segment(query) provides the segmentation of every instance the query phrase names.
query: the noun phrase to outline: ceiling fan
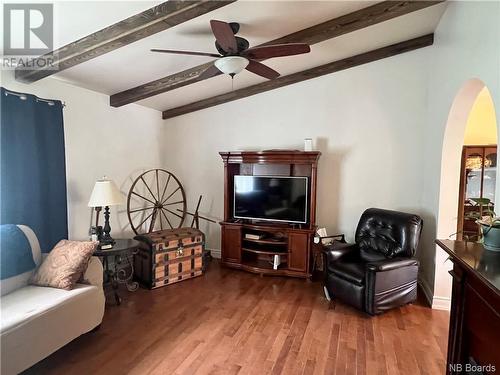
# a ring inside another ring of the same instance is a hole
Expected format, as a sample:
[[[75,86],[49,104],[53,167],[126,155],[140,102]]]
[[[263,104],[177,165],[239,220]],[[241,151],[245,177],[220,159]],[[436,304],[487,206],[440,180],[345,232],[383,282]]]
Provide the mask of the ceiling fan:
[[[276,71],[258,61],[270,58],[296,55],[310,52],[310,45],[302,43],[295,43],[271,45],[249,48],[249,42],[245,39],[236,35],[240,29],[240,25],[234,22],[228,23],[223,21],[211,20],[210,23],[212,31],[216,39],[215,46],[219,54],[191,51],[156,49],[151,49],[152,52],[156,52],[178,54],[202,56],[216,57],[214,64],[201,74],[200,78],[204,79],[212,77],[217,75],[221,72],[232,77],[245,69],[253,73],[268,79],[274,79],[281,75]]]

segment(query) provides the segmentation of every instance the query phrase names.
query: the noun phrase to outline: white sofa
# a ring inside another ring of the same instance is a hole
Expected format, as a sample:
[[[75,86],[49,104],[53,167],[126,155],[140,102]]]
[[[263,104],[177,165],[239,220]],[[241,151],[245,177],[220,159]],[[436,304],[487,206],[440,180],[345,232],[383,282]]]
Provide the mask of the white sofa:
[[[34,270],[3,280],[1,284],[0,314],[1,375],[16,374],[30,367],[84,333],[88,332],[100,325],[104,314],[105,298],[102,285],[103,281],[103,270],[100,260],[96,257],[92,257],[84,277],[90,284],[78,284],[73,290],[69,291],[48,287],[43,287],[28,285],[28,280]],[[28,239],[32,250],[34,262],[37,268],[43,259],[36,236],[31,229],[25,226],[18,226],[24,233]]]

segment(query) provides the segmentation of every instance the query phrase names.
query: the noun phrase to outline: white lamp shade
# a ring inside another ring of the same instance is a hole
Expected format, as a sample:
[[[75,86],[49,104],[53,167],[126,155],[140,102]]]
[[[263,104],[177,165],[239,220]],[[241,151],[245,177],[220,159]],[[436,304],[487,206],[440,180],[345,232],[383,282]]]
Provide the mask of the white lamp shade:
[[[120,205],[125,203],[125,198],[116,185],[112,180],[103,179],[96,181],[95,185],[92,192],[88,205],[90,207],[100,207],[116,205]]]
[[[220,71],[226,74],[239,74],[242,70],[246,68],[249,63],[249,60],[243,57],[237,56],[228,56],[217,59],[214,64]]]

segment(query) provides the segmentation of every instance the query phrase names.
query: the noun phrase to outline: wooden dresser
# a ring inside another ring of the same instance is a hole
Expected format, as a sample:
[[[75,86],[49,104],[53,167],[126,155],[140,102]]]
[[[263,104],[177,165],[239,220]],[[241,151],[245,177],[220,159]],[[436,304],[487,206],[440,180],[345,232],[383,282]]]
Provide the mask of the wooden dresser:
[[[481,244],[470,242],[446,240],[437,240],[436,243],[449,254],[454,266],[450,273],[453,278],[453,284],[448,345],[447,366],[447,374],[473,373],[494,374],[500,371],[500,253],[485,250]],[[475,372],[470,370],[479,370]]]

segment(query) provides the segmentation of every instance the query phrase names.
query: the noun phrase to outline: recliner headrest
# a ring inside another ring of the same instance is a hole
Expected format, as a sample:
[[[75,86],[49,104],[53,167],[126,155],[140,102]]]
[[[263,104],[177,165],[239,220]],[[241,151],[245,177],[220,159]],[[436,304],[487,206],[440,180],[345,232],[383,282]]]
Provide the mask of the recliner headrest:
[[[395,211],[375,208],[370,208],[365,210],[361,217],[356,230],[355,240],[361,251],[373,251],[381,253],[388,258],[396,256],[403,256],[410,257],[414,256],[418,245],[423,224],[423,220],[418,215]]]

